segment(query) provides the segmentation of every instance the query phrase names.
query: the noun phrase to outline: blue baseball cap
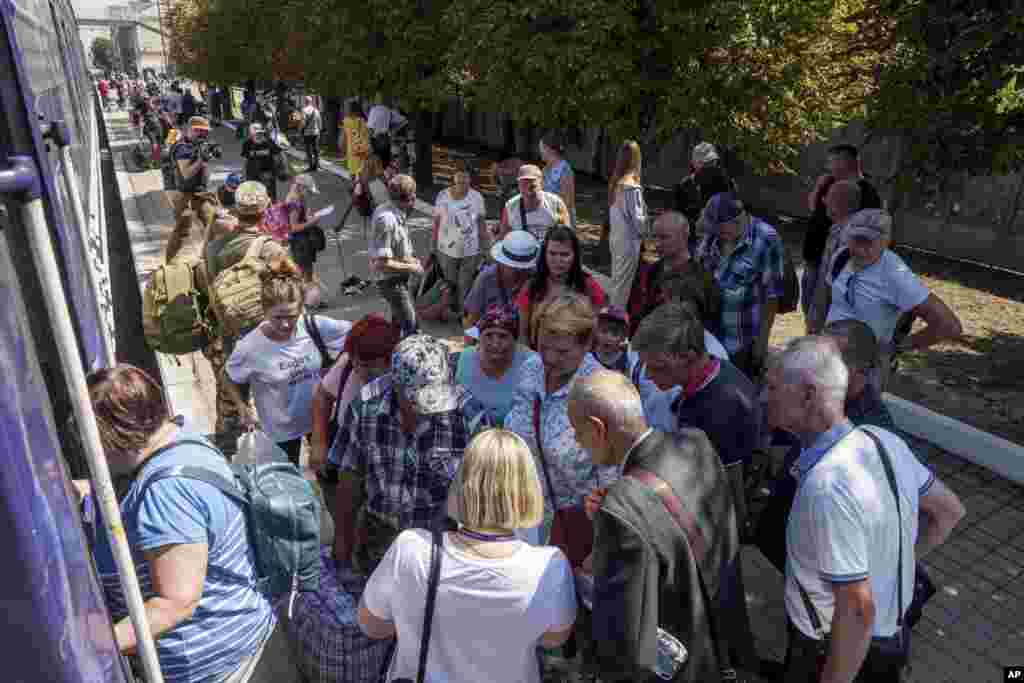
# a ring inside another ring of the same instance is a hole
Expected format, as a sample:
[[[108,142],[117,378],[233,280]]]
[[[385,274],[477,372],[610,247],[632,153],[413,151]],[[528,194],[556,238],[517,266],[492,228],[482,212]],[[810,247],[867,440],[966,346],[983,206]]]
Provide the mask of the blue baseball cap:
[[[713,225],[718,225],[736,220],[745,210],[743,203],[731,192],[715,194],[709,201],[704,216],[707,222]]]

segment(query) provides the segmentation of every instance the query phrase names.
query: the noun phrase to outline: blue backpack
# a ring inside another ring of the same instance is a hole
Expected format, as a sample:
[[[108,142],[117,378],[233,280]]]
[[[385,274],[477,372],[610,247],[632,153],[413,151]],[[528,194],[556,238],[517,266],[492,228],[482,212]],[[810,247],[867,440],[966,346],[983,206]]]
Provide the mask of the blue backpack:
[[[234,482],[209,469],[195,466],[170,466],[157,471],[147,479],[146,485],[171,477],[183,477],[204,482],[216,488],[241,505],[245,512],[249,538],[254,550],[259,589],[272,598],[290,593],[293,599],[297,592],[318,590],[320,579],[320,502],[313,489],[297,467],[290,463],[270,463],[259,465],[233,465]],[[213,446],[200,440],[182,439],[167,447],[185,444],[199,445],[218,452]]]

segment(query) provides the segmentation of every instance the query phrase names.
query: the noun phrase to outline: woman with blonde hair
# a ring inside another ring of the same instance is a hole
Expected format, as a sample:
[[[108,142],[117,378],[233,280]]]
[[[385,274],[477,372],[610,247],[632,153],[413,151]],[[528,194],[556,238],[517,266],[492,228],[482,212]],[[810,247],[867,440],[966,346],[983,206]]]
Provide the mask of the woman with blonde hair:
[[[536,647],[559,647],[571,634],[577,613],[573,574],[565,557],[558,548],[533,546],[520,540],[515,530],[538,525],[543,515],[543,492],[529,447],[517,434],[501,429],[490,429],[475,436],[466,448],[453,485],[449,508],[459,523],[458,530],[440,534],[421,529],[406,530],[399,535],[369,579],[359,609],[359,624],[370,638],[398,638],[387,680],[417,679],[432,552],[440,552],[440,570],[423,679],[539,683],[541,679]]]
[[[639,262],[642,237],[645,231],[647,212],[641,181],[642,157],[639,145],[636,141],[627,140],[620,147],[615,168],[608,189],[610,212],[610,248],[612,259],[612,269],[610,303],[625,308],[628,303],[630,292]]]
[[[305,314],[305,287],[301,270],[290,258],[278,258],[270,263],[262,276],[262,302],[265,320],[237,343],[225,367],[228,390],[247,426],[261,425],[266,434],[282,448],[294,464],[298,465],[302,439],[312,431],[312,397],[322,373],[329,369],[332,360],[343,348],[352,323]],[[250,384],[256,406],[255,415],[243,398],[238,385]]]
[[[596,488],[607,486],[619,476],[618,467],[597,467],[577,441],[568,417],[568,394],[573,382],[603,367],[590,352],[596,327],[595,311],[589,300],[581,294],[569,291],[561,294],[545,303],[534,315],[539,355],[526,361],[523,366],[521,382],[511,410],[505,420],[505,427],[522,436],[534,449],[544,475],[545,494],[549,508],[555,514],[551,527],[534,530],[530,540],[550,543],[563,549],[574,567],[579,566],[592,549],[591,525],[583,512],[583,498]]]

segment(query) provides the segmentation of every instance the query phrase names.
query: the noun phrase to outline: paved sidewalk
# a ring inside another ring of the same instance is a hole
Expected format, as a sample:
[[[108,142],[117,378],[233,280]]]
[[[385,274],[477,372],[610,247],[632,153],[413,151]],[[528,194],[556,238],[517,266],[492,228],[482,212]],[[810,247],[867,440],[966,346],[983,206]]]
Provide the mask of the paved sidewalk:
[[[908,682],[984,683],[1002,681],[1002,666],[1024,664],[1024,580],[1024,488],[943,451],[923,440],[909,439],[917,455],[961,497],[969,512],[948,543],[923,562],[939,588],[916,631]],[[171,207],[162,191],[159,171],[129,172],[119,151],[132,138],[126,115],[107,114],[119,181],[140,278],[144,280],[162,259],[163,247],[172,226]],[[372,288],[357,296],[345,297],[338,295],[338,284],[350,274],[367,277],[366,243],[361,219],[353,214],[338,234],[331,223],[324,226],[331,241],[316,267],[326,287],[327,315],[352,320],[372,311],[386,310]],[[781,577],[757,551],[747,546],[743,551],[749,603],[757,645],[762,656],[781,659],[785,648],[785,623]],[[162,357],[164,368],[170,375],[176,410],[188,400],[193,419],[210,420],[213,385],[208,366],[200,353],[177,359]],[[312,209],[335,203],[335,222],[348,206],[348,191],[344,179],[327,171],[315,174],[322,193],[313,198]],[[214,166],[214,180],[219,181],[231,170],[240,169],[239,146],[231,131],[219,127],[213,136],[224,145],[224,158]],[[417,252],[424,255],[429,241],[430,219],[421,213],[411,220],[413,242]],[[425,332],[455,339],[462,333],[456,325],[424,324]]]

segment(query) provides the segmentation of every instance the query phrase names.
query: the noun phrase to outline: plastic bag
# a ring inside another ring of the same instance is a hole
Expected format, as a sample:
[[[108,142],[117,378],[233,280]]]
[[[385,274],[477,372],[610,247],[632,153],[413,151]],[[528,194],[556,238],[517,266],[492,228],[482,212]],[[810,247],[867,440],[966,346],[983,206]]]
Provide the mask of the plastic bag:
[[[235,455],[232,459],[232,464],[251,465],[260,465],[277,462],[288,463],[290,462],[286,453],[261,430],[256,429],[244,433],[237,439],[237,450]]]

